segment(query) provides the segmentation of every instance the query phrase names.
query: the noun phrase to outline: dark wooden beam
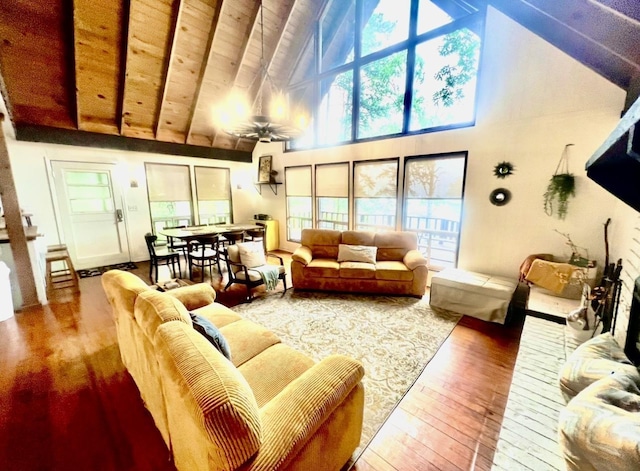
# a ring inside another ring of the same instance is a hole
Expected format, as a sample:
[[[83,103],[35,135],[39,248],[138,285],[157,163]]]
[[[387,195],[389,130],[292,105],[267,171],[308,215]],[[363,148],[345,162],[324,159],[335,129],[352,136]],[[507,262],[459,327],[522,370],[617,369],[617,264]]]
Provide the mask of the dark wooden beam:
[[[16,137],[18,141],[41,142],[68,145],[122,150],[136,152],[143,152],[221,160],[251,163],[252,159],[252,153],[243,151],[173,143],[119,136],[80,131],[68,130],[49,127],[18,124],[16,128]]]
[[[26,235],[22,223],[22,217],[16,189],[11,168],[10,160],[2,126],[4,119],[4,114],[0,113],[0,193],[10,245],[15,263],[16,271],[23,302],[22,308],[40,305],[38,298],[33,268],[29,254]]]

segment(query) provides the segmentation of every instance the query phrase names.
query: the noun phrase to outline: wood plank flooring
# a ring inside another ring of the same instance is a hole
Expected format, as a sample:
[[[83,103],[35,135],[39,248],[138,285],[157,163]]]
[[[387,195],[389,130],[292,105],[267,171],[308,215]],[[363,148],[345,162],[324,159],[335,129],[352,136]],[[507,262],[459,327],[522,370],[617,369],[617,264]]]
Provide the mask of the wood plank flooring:
[[[121,363],[111,311],[101,286],[100,277],[80,279],[81,292],[77,295],[68,290],[59,290],[49,305],[23,311],[0,325],[0,469],[21,471],[46,470],[174,470],[166,448],[141,400],[135,385]],[[506,327],[464,317],[351,469],[356,471],[431,470],[490,470],[517,354],[522,324]],[[226,280],[214,276],[212,284],[218,293],[218,300],[229,307],[242,302],[245,288],[237,285],[222,293]],[[134,273],[148,282],[148,264],[140,263]]]

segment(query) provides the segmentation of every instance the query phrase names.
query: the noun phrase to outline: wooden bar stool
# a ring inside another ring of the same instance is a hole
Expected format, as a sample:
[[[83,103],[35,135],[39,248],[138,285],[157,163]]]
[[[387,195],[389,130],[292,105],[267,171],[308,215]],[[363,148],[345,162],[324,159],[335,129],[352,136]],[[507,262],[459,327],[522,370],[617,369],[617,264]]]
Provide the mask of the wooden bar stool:
[[[47,246],[47,253],[61,251],[65,251],[68,249],[67,248],[66,244],[58,244],[56,245],[51,245]]]
[[[46,287],[48,296],[56,289],[69,288],[74,288],[75,291],[79,291],[79,283],[78,276],[73,266],[70,256],[66,250],[53,250],[55,251],[48,252],[45,257],[46,263]],[[51,265],[56,262],[59,262],[63,264],[64,268],[53,270]]]

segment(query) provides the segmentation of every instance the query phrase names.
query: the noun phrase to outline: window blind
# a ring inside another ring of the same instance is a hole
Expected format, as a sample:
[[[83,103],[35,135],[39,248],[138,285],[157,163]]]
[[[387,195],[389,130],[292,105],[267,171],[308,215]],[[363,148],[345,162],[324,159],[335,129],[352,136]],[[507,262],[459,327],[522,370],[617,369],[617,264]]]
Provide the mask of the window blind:
[[[385,160],[383,161],[376,161],[358,162],[354,163],[354,196],[357,198],[396,198],[397,194],[397,180],[398,160]]]
[[[145,167],[149,197],[150,202],[179,201],[191,201],[191,191],[189,171],[189,167],[182,165],[152,164],[146,163]]]
[[[286,196],[306,196],[310,197],[312,195],[311,174],[311,166],[301,166],[297,167],[285,167],[285,176]]]
[[[328,164],[316,165],[316,197],[348,197],[349,186],[348,181],[349,168],[348,163],[340,163],[336,164]]]
[[[230,173],[228,168],[199,167],[195,167],[196,192],[198,200],[228,200],[230,197]]]

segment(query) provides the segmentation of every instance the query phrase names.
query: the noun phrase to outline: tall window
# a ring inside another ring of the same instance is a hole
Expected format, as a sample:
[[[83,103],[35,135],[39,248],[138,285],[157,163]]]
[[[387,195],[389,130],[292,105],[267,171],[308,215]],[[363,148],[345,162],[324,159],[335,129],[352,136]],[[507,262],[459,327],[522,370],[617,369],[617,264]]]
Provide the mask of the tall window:
[[[347,230],[349,223],[349,163],[328,164],[324,164],[316,165],[315,170],[316,192],[315,190],[316,202],[316,228],[339,230]]]
[[[354,203],[355,207],[354,222],[354,230],[380,231],[396,229],[397,191],[398,158],[392,160],[383,160],[359,162],[354,162]]]
[[[419,249],[426,257],[430,268],[456,267],[459,242],[465,169],[466,154],[457,153],[448,155],[412,157],[405,159],[404,209],[403,230],[417,232]]]
[[[288,144],[292,148],[304,148],[472,125],[475,119],[475,92],[485,12],[475,7],[476,2],[461,0],[329,0],[308,43],[302,46],[291,75],[290,88],[294,102],[303,106],[312,113],[311,127],[303,138]]]
[[[185,165],[153,164],[148,163],[145,166],[153,232],[162,240],[163,236],[158,232],[166,227],[192,224],[191,184],[189,167]]]
[[[194,168],[195,174],[196,190],[198,205],[199,220],[201,224],[232,223],[230,173],[229,168],[199,167]]]
[[[285,167],[285,180],[287,212],[287,237],[288,241],[301,242],[301,233],[303,228],[311,228],[313,224],[312,211],[312,195],[311,172],[311,166],[300,166],[296,167]]]

